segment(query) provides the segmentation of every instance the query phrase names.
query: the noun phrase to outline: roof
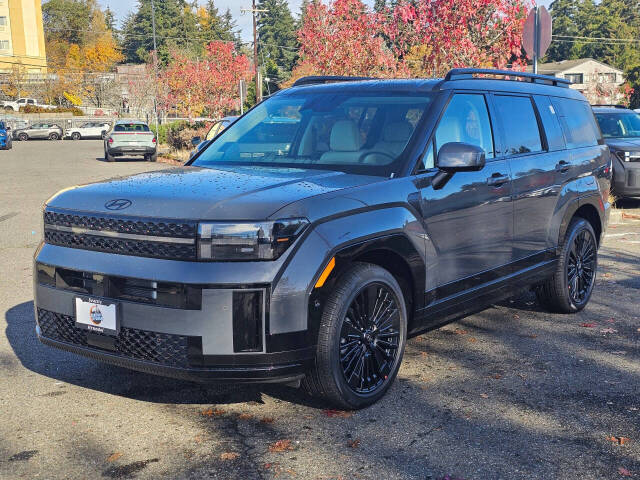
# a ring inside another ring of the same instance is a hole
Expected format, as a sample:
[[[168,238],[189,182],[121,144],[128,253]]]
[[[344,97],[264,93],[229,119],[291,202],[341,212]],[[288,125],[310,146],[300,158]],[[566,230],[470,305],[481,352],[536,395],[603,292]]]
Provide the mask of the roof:
[[[611,114],[612,113],[637,113],[632,110],[624,107],[610,106],[599,106],[595,105],[591,107],[595,113]]]
[[[610,68],[622,73],[622,71],[612,66],[589,57],[585,58],[557,61],[559,62],[539,63],[538,66],[538,73],[545,74],[562,72],[581,65],[590,61],[595,62],[608,68]],[[533,71],[533,67],[531,65],[526,68],[527,72]]]
[[[128,119],[120,119],[122,120],[117,120],[115,123],[116,125],[121,124],[138,124],[147,125],[147,123],[143,121],[132,119],[134,120]]]

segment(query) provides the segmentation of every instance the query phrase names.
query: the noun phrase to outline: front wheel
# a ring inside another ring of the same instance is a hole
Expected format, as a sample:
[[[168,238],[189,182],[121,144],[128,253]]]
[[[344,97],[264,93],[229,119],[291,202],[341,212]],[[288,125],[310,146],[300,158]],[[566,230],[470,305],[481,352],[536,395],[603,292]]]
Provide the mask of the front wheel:
[[[551,311],[559,313],[574,313],[583,309],[587,304],[591,296],[595,282],[597,266],[597,242],[595,233],[590,223],[582,218],[576,217],[571,222],[567,230],[555,272],[553,276],[537,288],[536,292],[540,302]]]
[[[78,132],[73,132],[71,136],[72,139],[75,140],[80,140],[81,138],[81,134]]]
[[[403,356],[407,333],[407,313],[401,288],[395,278],[386,270],[376,265],[357,262],[341,276],[325,305],[319,330],[315,364],[303,381],[303,386],[313,395],[321,397],[337,407],[345,409],[356,409],[368,406],[376,402],[384,395],[395,379]]]
[[[21,141],[25,141],[28,140],[28,135],[25,133],[21,133],[18,135],[18,139]]]

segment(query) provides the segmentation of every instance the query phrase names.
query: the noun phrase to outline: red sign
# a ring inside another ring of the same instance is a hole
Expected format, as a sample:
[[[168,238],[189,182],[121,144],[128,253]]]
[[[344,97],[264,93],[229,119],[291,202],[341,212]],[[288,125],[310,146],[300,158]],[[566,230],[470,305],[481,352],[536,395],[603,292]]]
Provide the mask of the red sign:
[[[522,42],[524,50],[530,58],[536,57],[543,57],[551,43],[552,37],[552,20],[551,16],[545,7],[542,6],[537,8],[537,16],[536,13],[536,8],[531,9],[524,25]]]

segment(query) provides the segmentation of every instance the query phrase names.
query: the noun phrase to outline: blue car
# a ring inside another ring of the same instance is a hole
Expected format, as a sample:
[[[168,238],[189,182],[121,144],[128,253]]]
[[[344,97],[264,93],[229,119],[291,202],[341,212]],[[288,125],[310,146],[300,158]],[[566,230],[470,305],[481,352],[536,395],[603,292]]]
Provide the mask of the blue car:
[[[10,128],[6,126],[4,122],[0,121],[0,148],[3,149],[8,150],[12,148],[12,137],[8,132],[8,128],[10,131]]]

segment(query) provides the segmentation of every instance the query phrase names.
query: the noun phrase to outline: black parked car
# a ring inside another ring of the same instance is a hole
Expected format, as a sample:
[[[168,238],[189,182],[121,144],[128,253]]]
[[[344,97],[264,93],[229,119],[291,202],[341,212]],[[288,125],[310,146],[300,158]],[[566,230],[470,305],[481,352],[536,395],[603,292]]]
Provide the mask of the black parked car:
[[[617,197],[640,197],[640,115],[632,110],[619,106],[594,106],[593,109],[605,141],[611,151],[613,158],[613,191]]]
[[[265,100],[230,126],[183,167],[66,189],[45,202],[44,239],[35,256],[35,300],[38,338],[48,345],[137,370],[189,379],[301,383],[307,390],[342,408],[361,408],[378,400],[394,382],[408,338],[482,309],[525,288],[534,288],[542,301],[553,312],[572,313],[585,307],[594,289],[598,247],[608,222],[611,162],[588,102],[563,79],[513,72],[462,69],[437,80],[357,80],[341,78],[307,78]]]

